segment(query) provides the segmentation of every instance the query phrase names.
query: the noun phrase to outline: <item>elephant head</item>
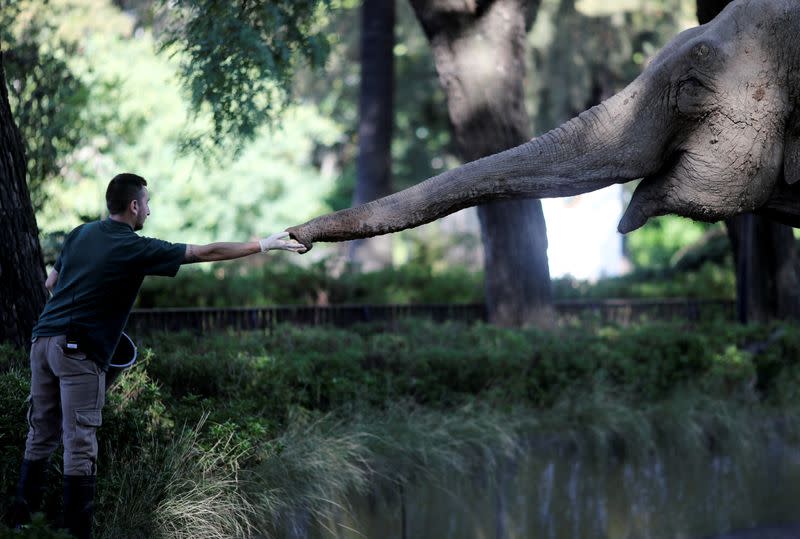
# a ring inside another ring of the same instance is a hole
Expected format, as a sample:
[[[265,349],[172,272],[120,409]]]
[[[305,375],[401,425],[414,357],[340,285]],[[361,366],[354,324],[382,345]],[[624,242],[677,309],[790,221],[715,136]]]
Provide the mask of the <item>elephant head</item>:
[[[800,225],[800,184],[793,186],[800,178],[800,50],[794,44],[800,35],[800,3],[795,0],[735,0],[712,22],[680,33],[653,60],[641,75],[621,92],[557,128],[518,147],[465,164],[391,196],[314,219],[302,225],[288,229],[292,236],[309,247],[314,241],[341,241],[389,233],[424,224],[460,209],[494,200],[527,197],[541,198],[571,196],[642,178],[618,227],[623,234],[641,227],[650,217],[670,213],[705,221],[719,220],[745,212],[761,212],[792,225]]]

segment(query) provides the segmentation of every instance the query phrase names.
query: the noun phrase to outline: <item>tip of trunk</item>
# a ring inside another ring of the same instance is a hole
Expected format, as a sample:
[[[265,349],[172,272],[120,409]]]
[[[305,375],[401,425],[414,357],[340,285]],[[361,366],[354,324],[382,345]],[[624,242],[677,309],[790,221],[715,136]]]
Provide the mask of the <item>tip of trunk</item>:
[[[306,250],[300,254],[306,253],[313,248],[313,244],[305,233],[305,225],[300,225],[288,228],[285,231],[289,233],[291,239],[293,239],[304,245],[306,248]]]

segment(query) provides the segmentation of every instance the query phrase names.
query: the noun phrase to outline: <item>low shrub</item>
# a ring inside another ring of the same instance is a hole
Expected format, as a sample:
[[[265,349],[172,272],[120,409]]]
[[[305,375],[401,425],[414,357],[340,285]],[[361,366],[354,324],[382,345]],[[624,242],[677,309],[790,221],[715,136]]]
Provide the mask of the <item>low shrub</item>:
[[[331,262],[323,261],[307,267],[297,266],[281,260],[272,264],[255,267],[234,262],[219,263],[206,266],[185,268],[173,279],[146,279],[136,304],[141,308],[168,307],[251,307],[267,305],[384,304],[479,303],[484,301],[483,274],[456,267],[438,271],[420,264],[410,264],[378,271],[358,273],[348,269],[333,271]],[[732,299],[736,296],[734,274],[730,266],[708,263],[684,272],[674,269],[638,270],[626,275],[590,281],[567,277],[552,280],[555,299],[654,297],[684,297],[714,299]]]
[[[370,325],[351,330],[281,327],[270,333],[224,334],[202,337],[186,334],[162,334],[140,337],[143,358],[109,393],[100,440],[98,526],[99,537],[214,537],[247,535],[251,529],[270,536],[298,514],[321,521],[345,507],[347,496],[379,481],[397,484],[443,474],[467,474],[477,460],[489,471],[494,461],[524,449],[528,439],[567,439],[574,449],[635,459],[662,446],[688,452],[754,446],[780,416],[780,435],[800,438],[796,400],[800,375],[800,333],[795,325],[743,326],[719,323],[699,328],[667,323],[587,331],[565,330],[558,333],[411,320],[401,323],[395,333],[379,333]],[[0,399],[0,479],[6,494],[12,490],[25,436],[25,401],[28,379],[19,351],[0,347]],[[58,506],[58,483],[52,483],[45,512],[52,517]],[[6,511],[9,497],[0,502],[0,511]]]
[[[203,268],[185,268],[173,279],[146,279],[136,302],[139,308],[168,307],[228,307],[300,304],[306,305],[356,303],[372,304],[441,303],[478,303],[483,301],[483,275],[460,268],[452,268],[435,272],[429,267],[413,264],[371,272],[359,273],[348,269],[332,271],[330,262],[322,261],[306,267],[278,261],[271,264],[255,267],[230,262],[213,264]]]
[[[457,405],[476,396],[499,403],[527,403],[537,406],[550,406],[567,387],[587,387],[599,379],[634,402],[651,402],[666,398],[678,387],[695,386],[722,399],[756,391],[760,398],[776,403],[791,402],[793,384],[783,381],[783,375],[796,376],[800,346],[790,325],[779,338],[769,341],[773,326],[744,327],[722,323],[694,329],[679,323],[661,323],[622,328],[602,328],[595,332],[571,329],[555,333],[509,330],[483,324],[435,323],[411,320],[400,323],[397,332],[382,334],[368,327],[352,330],[283,327],[272,332],[197,338],[190,335],[152,335],[142,342],[154,351],[147,369],[175,402],[190,402],[189,411],[198,403],[224,399],[238,402],[240,413],[259,413],[277,421],[293,406],[325,412],[409,399],[421,405],[443,407]],[[764,341],[769,345],[756,356],[747,351],[749,344]]]
[[[568,276],[552,280],[555,299],[653,298],[664,298],[681,297],[701,299],[735,299],[735,274],[729,261],[722,264],[707,262],[688,269],[678,268],[640,268],[621,276],[601,278],[595,281],[579,280]]]

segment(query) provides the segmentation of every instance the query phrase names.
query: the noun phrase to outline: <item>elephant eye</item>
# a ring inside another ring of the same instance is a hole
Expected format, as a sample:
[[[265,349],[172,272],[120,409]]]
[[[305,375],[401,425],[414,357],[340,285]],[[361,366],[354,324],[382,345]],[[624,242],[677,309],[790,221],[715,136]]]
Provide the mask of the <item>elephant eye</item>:
[[[709,43],[705,42],[701,42],[696,45],[692,50],[693,55],[694,54],[695,58],[701,61],[706,61],[711,58],[714,54],[715,50],[713,46]]]

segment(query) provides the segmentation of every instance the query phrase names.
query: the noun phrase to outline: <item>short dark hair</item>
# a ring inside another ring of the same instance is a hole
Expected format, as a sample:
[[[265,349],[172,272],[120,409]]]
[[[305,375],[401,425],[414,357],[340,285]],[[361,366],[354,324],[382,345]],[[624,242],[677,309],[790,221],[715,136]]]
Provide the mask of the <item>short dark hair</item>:
[[[147,184],[146,180],[140,176],[130,173],[122,173],[115,176],[110,182],[107,188],[106,195],[106,200],[108,211],[112,214],[119,214],[124,212],[132,200],[138,200],[141,195],[142,190]]]

